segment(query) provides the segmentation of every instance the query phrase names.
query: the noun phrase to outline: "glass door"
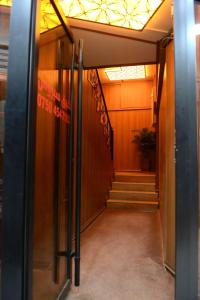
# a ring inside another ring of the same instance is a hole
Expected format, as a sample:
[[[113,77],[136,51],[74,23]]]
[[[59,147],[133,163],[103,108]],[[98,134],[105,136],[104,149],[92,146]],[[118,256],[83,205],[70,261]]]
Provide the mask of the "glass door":
[[[69,179],[69,175],[72,176],[71,168],[72,162],[70,156],[70,128],[72,112],[71,94],[73,89],[72,79],[73,75],[73,44],[59,20],[50,1],[41,1],[41,22],[39,48],[38,83],[38,88],[36,118],[35,172],[33,236],[33,300],[55,299],[65,297],[71,282],[71,252],[70,248],[72,243],[72,180]]]
[[[2,237],[2,224],[3,198],[3,169],[4,149],[4,145],[5,125],[5,107],[7,95],[7,75],[8,61],[9,39],[9,35],[10,17],[11,7],[4,1],[0,1],[0,273],[1,275],[2,246],[3,242]]]

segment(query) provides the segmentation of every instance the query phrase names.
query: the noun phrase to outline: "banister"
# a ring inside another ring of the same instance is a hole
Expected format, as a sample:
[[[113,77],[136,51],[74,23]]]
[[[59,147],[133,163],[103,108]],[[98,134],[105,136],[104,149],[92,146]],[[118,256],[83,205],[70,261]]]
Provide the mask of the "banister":
[[[96,72],[100,88],[104,104],[106,113],[108,120],[109,124],[111,128],[112,130],[112,128],[108,112],[106,103],[104,94],[102,86],[99,75],[98,71],[96,68]]]
[[[103,128],[104,135],[106,136],[107,141],[107,145],[109,148],[111,154],[111,158],[113,161],[113,149],[114,133],[110,120],[108,113],[107,107],[104,95],[103,90],[100,79],[97,69],[92,69],[88,71],[88,79],[91,84],[93,88],[94,93],[94,97],[96,101],[97,109],[98,114],[99,112],[100,118],[100,123],[102,124]]]

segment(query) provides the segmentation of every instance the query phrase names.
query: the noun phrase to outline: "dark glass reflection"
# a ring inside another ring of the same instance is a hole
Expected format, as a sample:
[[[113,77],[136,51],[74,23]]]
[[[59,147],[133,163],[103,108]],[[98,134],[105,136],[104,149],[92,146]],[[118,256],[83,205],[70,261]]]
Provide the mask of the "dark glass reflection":
[[[2,221],[3,199],[3,167],[4,147],[4,112],[6,100],[7,77],[8,58],[9,40],[9,36],[10,14],[10,7],[0,5],[0,267],[1,269],[2,249],[2,232],[1,228]],[[1,274],[1,270],[0,268],[0,272]]]
[[[66,257],[58,257],[58,252],[66,250],[67,244],[67,206],[68,202],[67,195],[67,188],[69,157],[69,135],[70,113],[69,93],[71,61],[72,53],[72,45],[62,27],[58,27],[45,32],[40,35],[38,82],[37,112],[36,123],[35,175],[34,221],[33,250],[33,300],[56,299],[66,282]]]

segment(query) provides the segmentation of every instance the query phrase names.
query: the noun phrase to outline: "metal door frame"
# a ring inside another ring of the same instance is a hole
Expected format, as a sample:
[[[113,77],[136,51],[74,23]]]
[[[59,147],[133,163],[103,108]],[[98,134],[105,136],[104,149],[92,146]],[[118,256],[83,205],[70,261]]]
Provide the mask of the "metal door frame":
[[[197,147],[197,117],[196,94],[196,50],[195,37],[193,31],[195,22],[194,17],[194,0],[174,0],[174,12],[175,50],[175,111],[176,133],[176,275],[175,300],[197,300],[198,296],[198,202],[198,170]]]
[[[37,52],[37,41],[39,30],[37,7],[39,1],[31,0],[14,0],[12,7],[10,33],[8,79],[8,94],[6,106],[6,127],[4,172],[5,184],[5,198],[3,210],[3,233],[4,237],[2,271],[2,300],[12,299],[14,294],[15,300],[24,300],[31,299],[31,278],[32,268],[31,264],[32,216],[33,167],[34,158],[32,154],[34,145],[34,132],[35,104],[33,100],[36,92]],[[175,70],[176,92],[176,300],[196,300],[198,293],[198,197],[197,149],[196,87],[195,68],[195,42],[191,30],[194,25],[194,0],[174,0],[175,38]]]

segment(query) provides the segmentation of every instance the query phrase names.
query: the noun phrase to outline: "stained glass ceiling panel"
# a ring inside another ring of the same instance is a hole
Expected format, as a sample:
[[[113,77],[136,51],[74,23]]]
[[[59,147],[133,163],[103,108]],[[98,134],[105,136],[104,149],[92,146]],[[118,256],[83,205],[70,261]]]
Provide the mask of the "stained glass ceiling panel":
[[[5,6],[11,6],[11,2],[12,4],[11,0],[0,0],[0,5]]]
[[[79,19],[121,27],[137,30],[142,30],[148,22],[155,12],[164,1],[165,0],[58,0],[66,16]]]
[[[61,24],[59,19],[56,14],[49,0],[41,0],[41,14],[40,27],[40,31],[41,33],[53,28],[54,28]],[[12,0],[0,0],[0,5],[5,6],[11,6],[12,4]]]
[[[104,24],[127,28],[137,30],[142,30],[148,22],[155,12],[164,1],[165,0],[58,0],[66,16],[69,17],[85,20]],[[41,0],[41,16],[42,14],[41,23],[41,32],[44,32],[61,24],[49,0]],[[0,0],[0,5],[12,6],[12,0]]]

